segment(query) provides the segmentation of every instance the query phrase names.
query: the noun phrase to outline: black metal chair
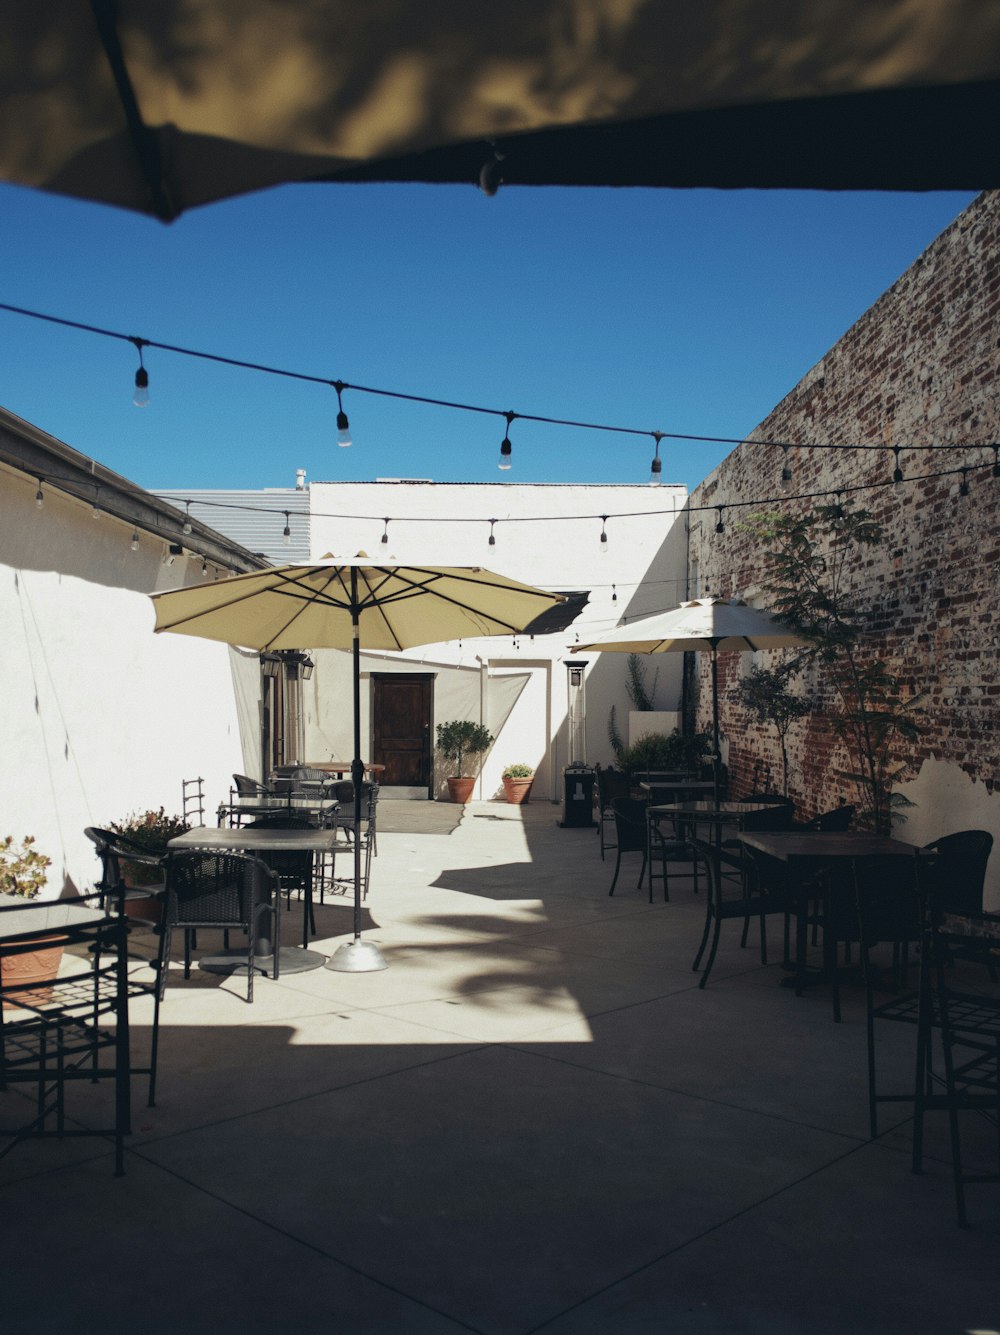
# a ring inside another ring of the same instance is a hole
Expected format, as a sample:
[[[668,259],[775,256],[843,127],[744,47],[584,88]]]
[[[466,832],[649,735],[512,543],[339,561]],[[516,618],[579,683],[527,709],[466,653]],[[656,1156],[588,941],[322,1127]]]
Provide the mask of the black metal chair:
[[[166,986],[172,936],[175,929],[181,929],[184,939],[184,978],[190,978],[192,934],[201,928],[241,929],[247,936],[245,959],[248,975],[247,1001],[252,1004],[254,976],[257,968],[262,967],[258,946],[261,921],[271,919],[273,948],[268,954],[273,978],[279,975],[280,927],[280,906],[277,875],[260,859],[235,853],[215,853],[205,849],[169,853],[166,863],[166,899],[158,968],[157,1011]]]
[[[336,780],[327,789],[328,797],[336,803],[335,823],[337,832],[343,831],[349,848],[352,852],[355,841],[360,838],[361,854],[361,894],[367,899],[372,857],[377,855],[377,825],[378,783],[363,781],[361,785],[361,817],[360,832],[356,829],[353,780]],[[336,853],[332,852],[319,858],[319,885],[320,903],[324,904],[326,891],[353,886],[353,858],[350,877],[337,877],[336,872]]]
[[[113,906],[119,897],[125,903],[153,899],[162,901],[165,891],[163,880],[165,876],[164,857],[154,854],[134,843],[126,837],[99,827],[87,827],[83,833],[93,842],[102,866],[101,878],[98,888],[105,897],[106,906]],[[134,863],[158,872],[161,878],[158,883],[140,887],[127,887],[121,873],[121,862]],[[134,916],[132,920],[137,923],[145,922],[149,926],[155,926],[159,919]]]
[[[648,860],[648,841],[646,813],[648,804],[644,799],[618,798],[613,801],[613,810],[616,834],[616,862],[613,877],[608,896],[614,895],[623,855],[639,852],[643,856],[636,888],[641,888]]]
[[[994,985],[984,990],[980,985],[1000,957],[1000,914],[958,913],[947,909],[948,893],[939,885],[936,897],[933,888],[924,921],[914,1105],[913,1171],[922,1172],[924,1120],[928,1111],[944,1111],[948,1115],[957,1221],[960,1227],[967,1227],[965,1186],[974,1183],[1000,1183],[1000,993]],[[992,1171],[970,1170],[963,1161],[960,1112],[974,1112],[991,1124],[996,1144],[996,1166]],[[942,1073],[936,1077],[930,1067],[933,1034],[936,1029],[940,1038]]]
[[[931,865],[937,872],[944,901],[941,907],[949,912],[973,914],[981,913],[986,870],[993,845],[993,836],[985,830],[971,829],[940,837],[922,848],[922,853],[932,859]]]
[[[650,803],[647,808],[649,903],[653,903],[654,880],[657,875],[662,879],[664,902],[669,901],[669,868],[684,864],[688,864],[689,870],[683,872],[674,870],[673,879],[692,880],[694,894],[699,893],[699,860],[689,838],[683,836],[678,833],[673,817],[666,815],[659,817],[652,809],[654,804]]]
[[[259,855],[261,859],[276,874],[279,891],[283,893],[289,906],[292,892],[300,893],[304,902],[303,925],[303,946],[308,947],[309,933],[316,934],[313,904],[314,855],[311,851],[262,851]],[[250,829],[277,829],[290,830],[315,828],[309,820],[277,814],[258,818],[243,828]]]
[[[805,831],[820,832],[845,832],[849,830],[856,813],[856,806],[849,804],[842,804],[837,807],[822,813],[808,821],[803,822],[797,827]]]
[[[615,842],[609,837],[609,827],[614,828],[614,813],[613,804],[616,799],[623,798],[628,799],[631,795],[631,786],[629,778],[624,772],[612,767],[595,766],[598,801],[598,812],[597,829],[602,861],[605,857],[605,851],[616,846]]]
[[[760,957],[762,966],[767,964],[765,917],[773,913],[781,913],[787,917],[790,907],[788,898],[781,892],[783,883],[758,875],[759,857],[754,850],[746,848],[737,877],[725,874],[718,858],[719,846],[692,838],[692,846],[696,856],[704,863],[707,881],[706,916],[702,937],[692,967],[696,973],[706,958],[699,982],[699,988],[705,988],[715,960],[721,935],[721,923],[727,920],[742,919],[741,949],[746,946],[751,918],[757,918],[760,925]]]
[[[94,895],[52,903],[38,900],[0,908],[0,936],[5,937],[0,958],[0,1088],[21,1084],[34,1088],[34,1099],[5,1101],[5,1114],[19,1113],[14,1122],[0,1125],[0,1138],[7,1140],[0,1157],[28,1138],[96,1136],[113,1138],[116,1177],[124,1174],[124,1137],[131,1131],[131,1065],[129,1015],[129,998],[137,989],[129,980],[126,945],[128,931],[120,896],[116,905],[101,889]],[[54,932],[61,946],[89,964],[76,972],[62,970],[43,984],[23,977],[18,965],[40,946],[36,936]],[[90,1109],[83,1119],[72,1116],[73,1090],[80,1082],[107,1083],[110,1106],[107,1123]]]

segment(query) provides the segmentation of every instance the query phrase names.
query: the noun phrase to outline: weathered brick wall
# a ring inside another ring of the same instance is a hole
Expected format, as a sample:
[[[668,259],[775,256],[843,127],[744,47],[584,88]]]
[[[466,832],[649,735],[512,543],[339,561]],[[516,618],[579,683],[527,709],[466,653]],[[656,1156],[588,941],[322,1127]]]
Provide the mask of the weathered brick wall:
[[[737,527],[747,509],[723,509],[724,534],[716,534],[717,512],[696,507],[737,506],[778,497],[779,505],[759,504],[756,509],[811,509],[808,493],[843,491],[844,500],[872,511],[885,527],[885,540],[850,571],[851,588],[862,591],[878,652],[925,697],[921,718],[926,732],[907,754],[912,782],[904,791],[915,794],[921,813],[914,827],[918,836],[932,828],[943,782],[950,785],[981,825],[984,811],[992,811],[994,834],[1000,844],[1000,762],[996,728],[1000,699],[1000,476],[993,476],[1000,422],[1000,192],[981,195],[841,339],[759,426],[692,495],[690,553],[697,594],[744,595],[761,593],[760,570],[751,542]],[[727,696],[748,663],[742,655],[719,655],[722,716],[733,789],[744,792],[768,779],[780,782],[780,760],[774,728],[757,726]],[[853,796],[852,784],[840,773],[844,762],[821,715],[793,725],[790,736],[791,792],[805,816]],[[709,722],[706,654],[699,665],[699,725]],[[865,443],[885,447],[864,452],[807,447]],[[896,444],[905,481],[892,483]],[[815,672],[809,688],[823,698],[822,674]],[[753,440],[795,442],[789,451]],[[964,823],[957,809],[947,819],[954,829]],[[906,444],[934,446],[929,452],[907,451]],[[786,460],[793,480],[780,482]]]

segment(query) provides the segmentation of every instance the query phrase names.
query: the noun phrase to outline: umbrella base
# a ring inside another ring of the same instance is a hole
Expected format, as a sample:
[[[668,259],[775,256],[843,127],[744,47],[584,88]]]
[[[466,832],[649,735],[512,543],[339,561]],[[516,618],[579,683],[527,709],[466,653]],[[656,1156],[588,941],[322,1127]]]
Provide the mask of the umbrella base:
[[[327,962],[327,957],[321,953],[297,947],[281,947],[279,955],[280,975],[310,971],[319,968]],[[204,971],[215,973],[247,976],[246,951],[230,951],[202,958],[197,967]],[[268,976],[274,976],[274,959],[272,954],[255,956],[254,969]]]
[[[375,943],[357,940],[340,946],[326,962],[325,967],[330,970],[344,972],[368,972],[387,969],[387,963]]]

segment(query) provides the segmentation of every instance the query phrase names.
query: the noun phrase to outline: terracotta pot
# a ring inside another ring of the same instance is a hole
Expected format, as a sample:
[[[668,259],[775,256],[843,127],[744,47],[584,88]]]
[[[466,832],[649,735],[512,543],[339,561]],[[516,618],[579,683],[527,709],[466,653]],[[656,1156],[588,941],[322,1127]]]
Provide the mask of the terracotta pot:
[[[447,779],[448,788],[451,802],[466,804],[471,798],[476,781],[475,777],[466,777],[451,777]]]
[[[18,999],[29,1005],[40,1005],[51,999],[51,988],[47,986],[57,977],[66,938],[58,934],[49,934],[19,944],[31,945],[31,949],[14,953],[2,952],[2,968],[4,985],[25,984],[40,984],[37,988],[22,992],[4,1002],[4,1011],[17,1007]]]
[[[522,804],[529,801],[530,789],[533,781],[533,777],[503,777],[502,781],[507,802],[511,804]]]

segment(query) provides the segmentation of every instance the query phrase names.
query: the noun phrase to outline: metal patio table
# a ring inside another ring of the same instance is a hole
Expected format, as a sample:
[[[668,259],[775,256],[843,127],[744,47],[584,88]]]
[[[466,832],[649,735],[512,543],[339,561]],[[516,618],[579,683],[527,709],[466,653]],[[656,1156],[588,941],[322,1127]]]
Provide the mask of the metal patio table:
[[[822,971],[809,971],[806,962],[809,894],[801,888],[822,873],[867,857],[915,857],[918,851],[915,846],[890,837],[860,832],[761,832],[738,833],[740,842],[788,866],[795,893],[796,935],[794,976],[784,982],[800,991],[809,983],[823,978]]]
[[[206,850],[213,852],[234,852],[257,856],[272,852],[295,852],[330,853],[335,851],[337,833],[336,828],[283,830],[279,828],[249,829],[245,828],[227,829],[197,827],[170,840],[167,848],[172,851]],[[280,947],[279,960],[279,973],[295,973],[308,971],[325,965],[327,957],[321,953],[298,946]],[[224,952],[199,960],[198,967],[209,972],[235,973],[245,968],[245,952]],[[273,972],[273,947],[270,938],[259,936],[255,952],[261,972]]]

